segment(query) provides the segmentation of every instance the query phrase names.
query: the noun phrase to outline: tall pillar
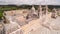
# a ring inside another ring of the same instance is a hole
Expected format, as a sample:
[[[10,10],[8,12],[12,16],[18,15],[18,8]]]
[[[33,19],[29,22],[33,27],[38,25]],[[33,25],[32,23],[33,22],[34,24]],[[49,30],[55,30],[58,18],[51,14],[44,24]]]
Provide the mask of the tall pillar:
[[[46,14],[48,14],[48,6],[46,4]]]
[[[42,17],[42,9],[41,5],[39,6],[40,10],[40,14]]]
[[[39,12],[38,10],[39,14],[39,18],[42,19],[43,14],[42,13],[42,6],[40,4],[39,8]]]

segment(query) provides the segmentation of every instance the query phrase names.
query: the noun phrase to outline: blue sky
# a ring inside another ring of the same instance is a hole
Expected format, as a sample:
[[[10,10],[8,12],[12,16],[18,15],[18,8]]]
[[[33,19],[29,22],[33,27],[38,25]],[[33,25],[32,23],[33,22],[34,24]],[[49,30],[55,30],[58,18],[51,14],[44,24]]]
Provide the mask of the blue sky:
[[[44,5],[48,4],[46,5],[60,5],[60,0],[0,0],[0,5],[14,4],[19,5],[23,4],[27,4],[32,5],[32,4],[36,5],[40,5],[40,4]]]

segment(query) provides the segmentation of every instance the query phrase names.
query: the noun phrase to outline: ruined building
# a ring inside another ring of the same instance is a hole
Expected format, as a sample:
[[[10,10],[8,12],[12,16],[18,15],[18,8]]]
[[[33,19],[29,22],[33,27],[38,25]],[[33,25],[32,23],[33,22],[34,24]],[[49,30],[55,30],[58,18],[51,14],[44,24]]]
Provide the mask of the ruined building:
[[[27,9],[17,10],[7,11],[5,12],[4,10],[3,16],[4,14],[4,18],[5,26],[4,24],[5,28],[5,34],[28,34],[32,32],[33,31],[34,31],[40,27],[41,25],[45,27],[50,28],[50,25],[48,23],[51,18],[51,13],[48,12],[48,6],[45,6],[45,11],[43,13],[42,9],[43,9],[41,5],[40,4],[38,11],[35,10],[34,6],[31,6],[33,7],[29,10]]]

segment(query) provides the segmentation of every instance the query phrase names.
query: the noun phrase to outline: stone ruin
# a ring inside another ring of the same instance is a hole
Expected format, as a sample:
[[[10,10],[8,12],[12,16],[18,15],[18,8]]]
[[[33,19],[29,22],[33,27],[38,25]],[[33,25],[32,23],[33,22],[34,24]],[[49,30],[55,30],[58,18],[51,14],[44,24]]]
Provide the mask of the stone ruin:
[[[4,18],[6,22],[8,22],[9,23],[4,25],[5,26],[5,32],[6,34],[17,34],[18,33],[18,34],[28,34],[30,31],[35,31],[36,29],[39,28],[41,24],[41,25],[45,27],[50,28],[50,26],[48,22],[51,20],[51,16],[56,17],[56,10],[55,9],[53,9],[54,12],[51,13],[48,12],[48,6],[46,4],[45,9],[47,9],[45,11],[42,11],[43,8],[42,7],[40,4],[38,11],[35,10],[34,6],[32,6],[32,8],[30,10],[24,9],[23,10],[13,10],[13,11],[6,11],[6,12],[4,12],[4,14],[3,14],[5,18]],[[55,12],[55,13],[54,13]]]
[[[57,17],[57,10],[54,8],[52,11],[52,16],[50,17],[55,18]]]

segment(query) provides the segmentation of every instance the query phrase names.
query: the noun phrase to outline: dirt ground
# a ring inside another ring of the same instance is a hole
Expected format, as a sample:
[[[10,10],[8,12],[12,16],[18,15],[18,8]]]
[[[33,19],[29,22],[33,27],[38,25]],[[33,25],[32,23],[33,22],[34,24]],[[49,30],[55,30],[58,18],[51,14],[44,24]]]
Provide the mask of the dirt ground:
[[[54,29],[50,30],[49,29],[42,26],[41,27],[37,29],[37,30],[30,33],[31,34],[60,34],[60,27],[59,29],[59,30],[52,30]],[[56,29],[59,25],[60,26],[60,17],[55,18],[57,19],[52,19],[49,23],[55,24],[56,27],[57,25]]]

